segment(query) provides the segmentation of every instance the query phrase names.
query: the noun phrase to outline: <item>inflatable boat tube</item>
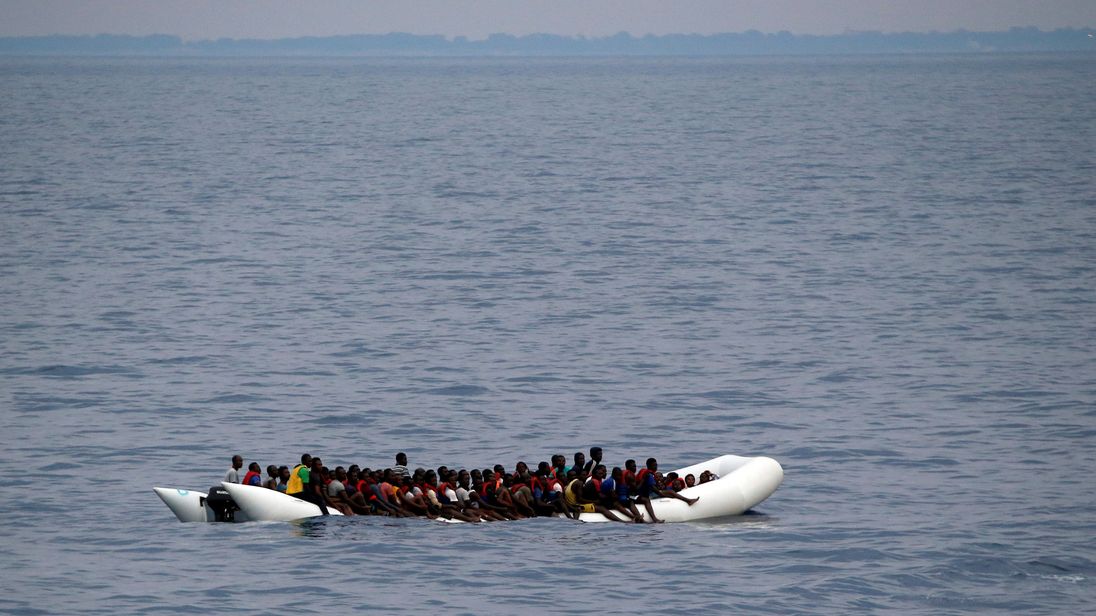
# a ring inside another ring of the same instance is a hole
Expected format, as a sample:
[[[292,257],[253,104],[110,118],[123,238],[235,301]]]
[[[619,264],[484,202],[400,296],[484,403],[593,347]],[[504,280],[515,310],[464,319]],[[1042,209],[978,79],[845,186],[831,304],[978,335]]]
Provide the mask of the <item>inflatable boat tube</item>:
[[[159,497],[172,511],[181,522],[211,522],[216,521],[216,514],[206,503],[207,493],[182,489],[154,487],[154,491]],[[240,522],[251,520],[243,510],[234,512],[234,522]]]
[[[652,507],[657,518],[666,522],[685,522],[739,515],[763,502],[777,489],[783,479],[783,470],[779,463],[768,457],[745,457],[727,455],[674,471],[681,477],[691,474],[697,477],[705,470],[715,473],[719,479],[682,490],[679,494],[688,498],[700,498],[692,505],[674,498],[660,498],[652,500]],[[580,520],[587,522],[601,522],[610,521],[605,516],[595,513],[581,513]],[[646,508],[636,504],[645,521],[649,519]]]

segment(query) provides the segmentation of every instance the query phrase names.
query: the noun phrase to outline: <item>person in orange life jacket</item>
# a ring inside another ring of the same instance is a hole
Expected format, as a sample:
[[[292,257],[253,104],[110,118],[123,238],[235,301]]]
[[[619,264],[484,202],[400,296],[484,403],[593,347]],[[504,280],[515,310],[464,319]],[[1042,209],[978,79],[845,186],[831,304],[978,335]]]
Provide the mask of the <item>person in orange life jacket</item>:
[[[481,520],[493,521],[503,518],[488,508],[480,508],[474,493],[470,491],[470,474],[462,468],[461,471],[450,470],[446,482],[446,494],[463,513]]]
[[[379,482],[375,482],[366,471],[363,475],[364,479],[359,481],[360,491],[364,498],[368,500],[376,513],[399,517],[409,517],[413,515],[401,508],[398,497],[398,490],[394,484],[395,479],[391,469],[387,469],[381,474]]]
[[[455,500],[455,494],[449,487],[448,482],[440,481],[434,471],[427,471],[424,482],[424,489],[428,498],[437,509],[439,514],[446,519],[455,519],[467,522],[480,522],[480,516],[464,512]]]
[[[537,516],[536,506],[538,501],[537,493],[542,492],[539,481],[529,470],[528,465],[523,461],[519,461],[516,466],[516,470],[510,478],[508,486],[516,507],[524,514],[533,517]]]
[[[531,489],[515,473],[514,475],[504,474],[502,476],[503,482],[501,491],[506,493],[502,494],[497,493],[496,496],[499,500],[509,499],[512,510],[521,515],[527,517],[534,517],[537,515],[533,506]]]
[[[566,458],[561,454],[554,454],[551,459],[552,475],[562,483],[566,478]]]
[[[351,465],[347,470],[343,471],[342,467],[336,468],[335,477],[343,483],[347,500],[357,514],[369,514],[373,513],[370,497],[376,498],[372,493],[363,493],[363,487],[368,492],[368,488],[357,465]],[[344,478],[340,478],[341,472]]]
[[[672,472],[666,475],[663,487],[676,493],[686,489],[687,486],[684,480],[676,472]]]
[[[495,472],[495,488],[493,492],[493,498],[495,503],[499,506],[505,508],[508,514],[513,516],[513,519],[523,519],[529,516],[515,501],[510,491],[511,480],[509,475]],[[497,468],[502,465],[496,465]]]
[[[561,481],[556,478],[551,469],[543,469],[538,471],[542,483],[543,493],[540,501],[551,508],[554,513],[565,513],[562,499],[563,485]]]
[[[698,498],[687,498],[671,490],[663,490],[658,487],[656,475],[658,467],[657,460],[653,458],[649,458],[644,469],[637,474],[637,502],[644,504],[651,518],[655,518],[651,504],[651,498],[656,497],[676,498],[685,502],[691,506],[697,502]]]
[[[314,504],[319,507],[323,515],[329,515],[327,504],[326,485],[322,476],[323,465],[321,458],[311,458],[311,467],[308,471],[308,482],[302,492],[296,495],[300,498]]]
[[[234,455],[231,462],[232,466],[228,470],[225,475],[223,481],[229,483],[240,483],[240,477],[238,472],[243,466],[243,458],[239,455]]]
[[[462,476],[462,485],[468,500],[465,508],[472,508],[477,509],[481,519],[500,520],[505,520],[509,519],[493,505],[489,503],[481,495],[484,490],[483,476],[479,469],[474,469],[470,472],[466,472],[466,477]]]
[[[358,492],[358,468],[354,464],[353,468],[354,477],[353,481],[348,472],[340,466],[336,468],[333,474],[329,474],[330,479],[327,484],[327,491],[329,498],[337,504],[341,504],[350,509],[353,513],[365,515],[372,513],[369,502]]]
[[[257,462],[253,462],[249,464],[248,471],[245,475],[242,481],[243,485],[261,486],[262,484],[261,466]]]
[[[554,470],[548,462],[543,461],[538,464],[538,468],[535,474],[539,479],[542,492],[540,495],[534,494],[539,500],[547,500],[545,493],[546,493],[546,481],[547,479],[555,476]]]
[[[526,495],[530,507],[535,510],[537,515],[549,515],[558,511],[554,503],[549,500],[548,483],[550,476],[550,468],[547,462],[543,461],[539,463],[537,472],[531,472],[524,463],[519,463],[523,468],[523,472],[520,477],[515,480],[516,483],[523,483],[528,487],[529,491]]]
[[[374,473],[368,468],[359,471],[355,465],[352,472],[348,469],[348,478],[353,485],[354,491],[361,496],[364,501],[369,504],[372,509],[377,510],[377,503],[381,498],[380,491],[374,478]]]
[[[615,480],[608,476],[606,466],[597,463],[593,468],[593,475],[584,483],[582,495],[584,500],[597,503],[607,510],[621,513],[630,521],[635,521],[630,512],[618,508],[616,493]]]
[[[384,470],[378,489],[380,500],[399,509],[400,507],[398,495],[399,482],[393,470],[390,468]]]
[[[643,518],[630,497],[631,489],[623,480],[623,470],[619,467],[614,467],[610,478],[603,481],[601,490],[605,507],[623,512],[636,522],[642,522]]]
[[[624,483],[629,489],[630,497],[634,499],[636,492],[637,485],[636,482],[636,463],[634,459],[629,459],[625,461],[625,466],[622,473],[622,479]]]
[[[480,501],[480,506],[489,508],[508,519],[518,519],[517,515],[510,507],[509,499],[504,497],[505,501],[500,498],[500,494],[504,491],[501,485],[501,479],[495,477],[494,471],[485,468],[482,472],[482,482],[479,493]],[[510,496],[507,490],[506,496]]]
[[[433,519],[436,516],[429,511],[429,508],[421,496],[421,490],[414,485],[413,480],[411,476],[404,476],[399,489],[399,494],[401,505],[404,509],[418,515],[424,515]]]

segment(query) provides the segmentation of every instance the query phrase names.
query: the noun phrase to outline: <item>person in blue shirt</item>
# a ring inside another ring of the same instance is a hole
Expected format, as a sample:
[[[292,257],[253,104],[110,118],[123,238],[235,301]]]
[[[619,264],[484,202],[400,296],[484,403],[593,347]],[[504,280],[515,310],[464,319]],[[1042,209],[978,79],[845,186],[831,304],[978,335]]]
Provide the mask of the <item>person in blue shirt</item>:
[[[631,489],[623,479],[623,470],[619,467],[614,467],[610,477],[603,481],[601,487],[603,497],[606,501],[606,506],[624,513],[637,522],[642,522],[643,518],[635,505],[631,495]]]
[[[640,522],[643,520],[639,517],[638,511],[633,512],[626,507],[622,505],[618,495],[618,491],[622,477],[622,471],[619,467],[615,467],[612,474],[607,477],[604,465],[599,464],[594,467],[596,476],[601,477],[599,489],[601,500],[601,504],[608,509],[622,513],[631,521]]]

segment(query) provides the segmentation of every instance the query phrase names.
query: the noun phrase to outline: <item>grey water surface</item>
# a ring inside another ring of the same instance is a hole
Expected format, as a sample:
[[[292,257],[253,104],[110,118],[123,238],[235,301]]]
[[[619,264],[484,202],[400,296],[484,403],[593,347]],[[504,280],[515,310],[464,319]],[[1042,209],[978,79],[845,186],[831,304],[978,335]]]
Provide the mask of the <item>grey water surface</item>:
[[[641,612],[820,614],[1082,613],[1096,605],[1096,102],[1096,64],[1092,55],[1002,55],[715,59],[316,59],[0,58],[0,447],[7,479],[0,505],[0,612],[17,614],[442,612],[458,614]],[[400,449],[418,466],[532,463],[597,444],[610,464],[653,456],[670,469],[727,453],[773,456],[787,472],[783,487],[749,515],[706,523],[653,526],[592,525],[545,519],[479,526],[369,518],[237,525],[179,524],[151,491],[153,485],[203,490],[221,479],[232,453],[265,464],[290,464],[306,450],[334,465],[386,466]]]

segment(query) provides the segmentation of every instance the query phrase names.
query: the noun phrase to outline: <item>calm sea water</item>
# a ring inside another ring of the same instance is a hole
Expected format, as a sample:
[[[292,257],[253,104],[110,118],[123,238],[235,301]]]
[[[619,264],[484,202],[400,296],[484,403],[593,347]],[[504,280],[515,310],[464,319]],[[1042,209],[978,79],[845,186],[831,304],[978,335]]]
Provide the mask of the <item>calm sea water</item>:
[[[776,59],[0,59],[0,443],[5,474],[0,589],[2,613],[324,613],[379,610],[481,614],[564,612],[812,613],[1080,613],[1096,604],[1096,165],[1096,64],[1091,54]],[[753,514],[710,523],[639,527],[546,520],[474,526],[366,519],[247,525],[179,524],[149,489],[154,485],[203,489],[219,480],[234,452],[261,463],[288,464],[307,450],[334,464],[386,465],[402,449],[416,466],[533,462],[596,445],[605,447],[610,464],[654,455],[668,468],[728,453],[773,456],[785,466],[785,484]]]

